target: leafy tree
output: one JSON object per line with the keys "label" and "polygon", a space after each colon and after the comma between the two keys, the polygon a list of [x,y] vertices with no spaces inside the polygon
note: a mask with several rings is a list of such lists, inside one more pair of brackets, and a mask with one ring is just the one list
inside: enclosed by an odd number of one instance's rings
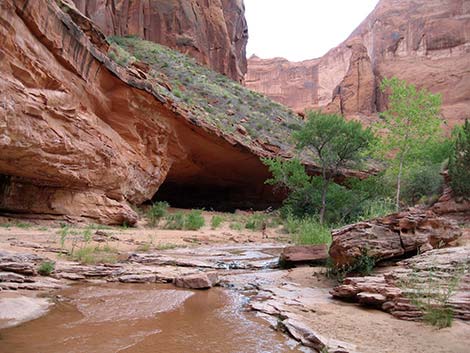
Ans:
{"label": "leafy tree", "polygon": [[449,161],[449,174],[451,178],[450,184],[454,193],[459,196],[470,197],[470,124],[468,120],[466,120],[462,128],[458,130],[455,142],[454,150]]}
{"label": "leafy tree", "polygon": [[413,85],[409,85],[405,81],[394,78],[382,80],[381,88],[382,92],[389,92],[388,99],[388,109],[382,114],[383,122],[377,126],[381,130],[385,130],[386,134],[382,137],[378,145],[378,152],[384,157],[395,156],[389,160],[390,166],[396,176],[396,209],[399,211],[403,172],[405,168],[416,162],[417,158],[423,155],[422,151],[427,145],[440,136],[440,120],[439,116],[441,101],[440,95],[431,94],[425,89],[419,90]]}
{"label": "leafy tree", "polygon": [[321,225],[324,222],[327,203],[327,195],[329,186],[335,177],[340,175],[342,169],[348,167],[354,167],[358,162],[362,160],[363,154],[368,148],[374,137],[372,131],[368,128],[363,128],[360,123],[353,121],[346,121],[343,117],[336,115],[330,115],[312,111],[308,113],[308,120],[304,126],[292,135],[297,142],[297,147],[311,155],[318,164],[320,169],[320,174],[322,181],[320,188],[321,192],[321,206],[319,214],[319,218]]}

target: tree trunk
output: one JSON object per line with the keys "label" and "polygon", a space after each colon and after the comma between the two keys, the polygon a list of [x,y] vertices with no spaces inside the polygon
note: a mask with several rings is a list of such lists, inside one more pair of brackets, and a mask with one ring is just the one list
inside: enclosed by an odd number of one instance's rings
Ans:
{"label": "tree trunk", "polygon": [[397,183],[396,202],[396,211],[399,212],[400,208],[400,201],[401,185],[401,181],[403,166],[403,157],[400,157],[399,172],[397,178]]}
{"label": "tree trunk", "polygon": [[322,190],[321,205],[322,203],[320,212],[319,217],[320,224],[322,224],[322,226],[324,222],[324,218],[326,210],[326,199],[329,182],[329,180],[325,178],[324,181]]}

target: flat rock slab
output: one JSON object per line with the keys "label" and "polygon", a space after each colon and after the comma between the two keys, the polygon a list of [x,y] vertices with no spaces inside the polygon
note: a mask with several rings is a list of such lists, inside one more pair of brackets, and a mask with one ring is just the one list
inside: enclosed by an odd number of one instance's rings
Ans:
{"label": "flat rock slab", "polygon": [[280,262],[281,266],[293,266],[303,264],[323,264],[328,258],[328,248],[326,244],[320,245],[314,245],[292,246],[285,247],[282,252],[280,256]]}
{"label": "flat rock slab", "polygon": [[0,298],[0,329],[17,325],[24,322],[35,319],[47,313],[48,310],[52,304],[50,301],[44,298],[36,298],[21,296],[16,297],[12,297]]}
{"label": "flat rock slab", "polygon": [[21,283],[25,282],[25,276],[11,272],[0,272],[0,282],[12,282]]}
{"label": "flat rock slab", "polygon": [[129,275],[124,275],[119,277],[118,279],[120,282],[127,283],[147,283],[156,282],[157,276],[154,274],[133,274]]}

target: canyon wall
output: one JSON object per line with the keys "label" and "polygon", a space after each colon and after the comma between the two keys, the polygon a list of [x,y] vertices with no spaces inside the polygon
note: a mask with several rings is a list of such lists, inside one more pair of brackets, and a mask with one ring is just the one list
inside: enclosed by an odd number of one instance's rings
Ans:
{"label": "canyon wall", "polygon": [[78,10],[87,16],[102,30],[105,35],[134,35],[144,39],[165,45],[196,58],[198,62],[230,77],[238,82],[242,82],[247,69],[246,52],[245,50],[248,38],[247,24],[244,15],[244,7],[243,0],[95,0],[73,0]]}
{"label": "canyon wall", "polygon": [[20,215],[24,217],[75,220],[113,224],[134,224],[138,217],[132,206],[151,199],[164,181],[180,184],[189,183],[223,191],[225,199],[245,203],[267,202],[272,194],[263,182],[270,175],[258,157],[270,155],[261,148],[237,141],[237,136],[228,136],[192,116],[179,105],[158,93],[167,85],[150,78],[139,66],[122,67],[106,56],[109,46],[101,32],[69,3],[61,1],[6,0],[0,3],[0,211],[2,215]]}
{"label": "canyon wall", "polygon": [[[442,113],[450,127],[459,122],[470,114],[470,2],[466,0],[430,0],[417,2],[412,0],[381,0],[373,11],[351,35],[347,40],[320,58],[299,62],[290,62],[284,59],[262,59],[255,57],[248,59],[247,87],[267,95],[299,112],[312,108],[316,109],[321,108],[328,112],[336,112],[366,120],[374,116],[374,112],[385,110],[385,103],[378,86],[383,77],[396,76],[420,87],[424,87],[435,93],[441,93],[443,98]],[[310,37],[313,42],[316,35],[312,33]]]}

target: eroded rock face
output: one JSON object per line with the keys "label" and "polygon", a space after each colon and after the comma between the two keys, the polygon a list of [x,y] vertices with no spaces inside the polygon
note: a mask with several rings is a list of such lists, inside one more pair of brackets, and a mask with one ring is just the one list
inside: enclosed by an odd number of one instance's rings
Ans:
{"label": "eroded rock face", "polygon": [[151,199],[167,177],[174,183],[202,183],[230,190],[241,199],[260,200],[270,193],[264,185],[268,172],[260,161],[259,155],[270,155],[260,147],[249,147],[191,118],[177,104],[159,96],[145,72],[145,68],[135,65],[127,69],[120,67],[106,56],[108,45],[103,34],[84,16],[72,8],[49,1],[9,1],[2,2],[0,16],[0,169],[0,209],[5,212],[50,218],[83,219],[107,224],[135,223],[137,215],[128,204],[138,204]]}
{"label": "eroded rock face", "polygon": [[165,45],[192,56],[201,63],[232,78],[238,82],[242,82],[247,69],[246,54],[246,46],[248,38],[247,24],[244,15],[244,7],[243,0],[179,0],[175,1],[161,0],[140,0],[136,1],[124,0],[73,0],[79,10],[95,22],[105,35],[135,35],[141,38]]}
{"label": "eroded rock face", "polygon": [[[465,320],[470,320],[470,271],[470,246],[460,247],[433,250],[406,260],[399,263],[399,267],[386,273],[373,276],[345,278],[343,284],[334,288],[331,293],[335,298],[355,301],[365,306],[370,306],[382,309],[398,318],[408,320],[417,320],[423,316],[423,311],[414,303],[413,298],[418,292],[418,300],[424,302],[426,297],[438,294],[442,296],[447,290],[451,294],[445,304],[452,308],[455,317]],[[444,304],[436,301],[436,304]]]}
{"label": "eroded rock face", "polygon": [[330,112],[338,112],[367,121],[373,112],[385,110],[385,103],[382,95],[376,88],[383,77],[396,76],[418,86],[443,95],[443,114],[450,126],[463,120],[470,109],[470,74],[468,69],[470,60],[470,6],[468,1],[456,0],[433,0],[417,3],[411,0],[381,0],[375,9],[351,35],[347,40],[320,58],[296,63],[277,58],[265,60],[253,57],[248,60],[247,86],[299,111],[309,108],[325,108]]}
{"label": "eroded rock face", "polygon": [[444,246],[457,239],[462,235],[461,229],[453,222],[437,215],[430,210],[425,210],[417,208],[413,208],[405,211],[369,221],[361,222],[343,227],[332,232],[333,239],[329,253],[336,266],[352,265],[365,249],[368,255],[377,261],[399,257],[405,255],[424,251],[434,248]]}

